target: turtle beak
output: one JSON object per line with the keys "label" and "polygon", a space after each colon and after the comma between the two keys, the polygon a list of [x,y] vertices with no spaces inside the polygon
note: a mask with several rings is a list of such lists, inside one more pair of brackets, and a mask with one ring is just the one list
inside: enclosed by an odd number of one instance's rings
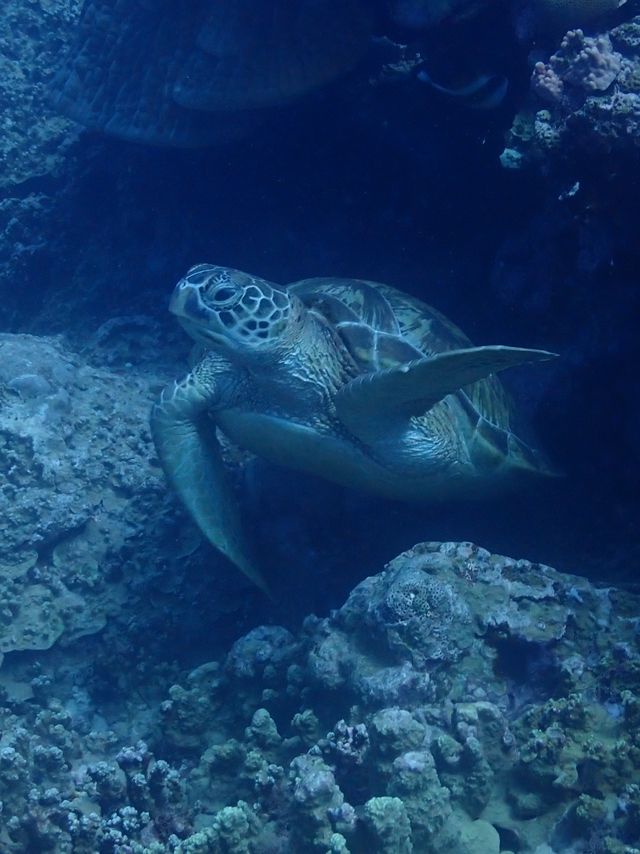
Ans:
{"label": "turtle beak", "polygon": [[169,303],[169,310],[178,320],[189,336],[197,341],[208,345],[224,343],[225,338],[212,329],[212,313],[202,302],[200,298],[199,289],[183,279],[178,284],[174,290]]}
{"label": "turtle beak", "polygon": [[209,313],[201,301],[199,296],[198,289],[188,283],[183,278],[175,288],[171,297],[169,305],[169,311],[179,318],[191,319],[196,321],[205,322],[209,319]]}

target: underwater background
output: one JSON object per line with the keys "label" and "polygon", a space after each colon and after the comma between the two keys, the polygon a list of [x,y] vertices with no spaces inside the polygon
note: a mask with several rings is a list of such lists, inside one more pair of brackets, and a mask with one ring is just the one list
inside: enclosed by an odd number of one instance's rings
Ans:
{"label": "underwater background", "polygon": [[[302,0],[293,31],[284,0],[197,2],[130,0],[6,0],[0,26],[0,691],[0,853],[297,852],[632,854],[640,849],[640,745],[639,450],[640,4],[570,0],[334,2]],[[191,342],[167,310],[171,290],[191,266],[202,261],[237,268],[280,284],[318,275],[383,281],[436,307],[478,344],[503,344],[558,352],[555,361],[501,374],[532,440],[561,475],[506,497],[423,505],[388,501],[229,451],[245,523],[275,593],[272,600],[253,587],[204,540],[166,481],[149,432],[149,413],[162,388],[188,373]],[[218,65],[194,65],[221,32],[239,57],[227,79]],[[276,93],[265,88],[274,67],[283,68]]]}

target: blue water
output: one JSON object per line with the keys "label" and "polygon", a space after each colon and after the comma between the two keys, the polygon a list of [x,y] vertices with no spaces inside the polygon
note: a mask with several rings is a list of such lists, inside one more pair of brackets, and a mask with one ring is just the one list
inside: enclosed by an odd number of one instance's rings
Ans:
{"label": "blue water", "polygon": [[[331,827],[365,851],[362,811],[369,797],[387,795],[385,759],[356,761],[362,732],[333,733],[341,716],[377,735],[371,717],[379,706],[406,704],[419,727],[440,727],[471,751],[447,704],[494,700],[516,734],[504,730],[502,757],[512,736],[524,756],[532,731],[558,724],[579,755],[579,781],[557,795],[569,811],[535,842],[553,843],[556,854],[636,850],[604,848],[607,832],[631,846],[639,840],[637,794],[622,789],[638,776],[636,699],[638,646],[635,601],[640,546],[640,406],[637,393],[640,227],[638,148],[576,154],[513,171],[498,160],[515,114],[527,102],[531,61],[554,52],[561,36],[518,37],[509,3],[470,17],[460,14],[431,30],[403,28],[401,20],[422,21],[421,3],[407,4],[409,19],[393,19],[391,4],[375,4],[375,36],[419,44],[432,76],[452,86],[486,71],[510,81],[505,101],[488,111],[411,79],[375,87],[368,82],[380,69],[380,44],[330,85],[266,112],[255,126],[231,142],[190,149],[128,141],[98,126],[81,133],[62,169],[5,186],[0,197],[0,333],[56,337],[86,364],[133,382],[183,377],[191,344],[167,309],[172,289],[189,268],[200,261],[237,268],[281,285],[312,276],[352,277],[387,283],[436,307],[477,343],[553,350],[559,359],[501,374],[530,438],[560,475],[508,496],[425,505],[387,501],[258,460],[249,461],[235,481],[249,537],[274,595],[267,599],[202,540],[155,467],[156,485],[137,497],[103,473],[105,496],[128,500],[120,540],[93,555],[92,525],[101,523],[100,480],[91,483],[91,519],[41,536],[38,507],[33,522],[36,561],[17,582],[7,568],[2,586],[6,621],[0,752],[0,852],[170,852],[224,806],[255,797],[274,826],[255,838],[245,829],[246,848],[196,848],[192,851],[340,851],[313,843],[314,825],[273,769],[314,748],[331,767],[359,818],[332,813]],[[347,615],[320,625],[358,584],[417,542],[474,542],[491,552],[539,563],[621,591],[609,624],[598,595],[565,581],[551,596],[579,614],[551,639],[516,635],[500,625],[477,631],[498,688],[475,676],[474,691],[446,694],[457,675],[454,658],[420,670],[442,680],[434,697],[387,686],[391,700],[368,703],[349,680],[358,669],[349,658],[344,685],[334,686],[312,652],[326,634],[364,649],[377,628],[354,628]],[[37,584],[58,592],[63,580],[88,611],[99,591],[118,591],[117,603],[86,636],[66,628],[51,648],[6,640]],[[69,802],[81,791],[100,804],[102,827],[127,804],[152,813],[145,830],[128,828],[120,841],[89,834],[84,848],[68,828]],[[531,785],[537,803],[509,801],[515,825],[486,813],[501,838],[485,851],[539,851],[521,834],[550,811],[546,765]],[[573,690],[588,710],[577,730],[636,745],[603,779],[562,704]],[[296,745],[266,746],[251,729],[252,714],[265,706],[286,738],[301,737],[292,715],[313,709],[319,731]],[[3,427],[0,462],[4,484],[24,496],[36,477],[28,466],[17,481],[12,428]],[[231,739],[261,749],[264,767],[255,781],[243,765],[210,756]],[[69,582],[62,545],[81,542],[80,575],[96,562],[98,581]],[[574,826],[576,797],[607,798],[607,817]],[[420,669],[403,644],[374,639],[368,653],[382,671],[398,653]],[[170,763],[180,784],[170,797],[152,775],[151,754]],[[37,741],[66,750],[65,768],[32,758]],[[102,758],[122,770],[115,795],[93,767]],[[440,776],[458,797],[459,768],[441,758]],[[1,374],[4,407],[18,404],[6,362]],[[292,632],[281,656],[270,645],[274,625]],[[10,747],[27,755],[24,774],[12,778]],[[601,26],[605,30],[639,10],[631,1]],[[227,659],[232,643],[263,624],[270,630],[245,642]],[[570,665],[554,651],[559,640],[576,643]],[[116,752],[140,739],[149,743],[133,760]],[[483,746],[500,775],[513,773],[498,762],[483,730]],[[146,775],[145,794],[135,793],[131,767]],[[0,560],[4,568],[18,564],[18,549]],[[22,808],[32,817],[22,824],[9,821]],[[194,669],[215,660],[214,676]],[[413,851],[432,851],[418,834]],[[31,734],[30,748],[16,731],[22,725]],[[39,785],[38,806],[24,807]],[[68,488],[52,479],[52,496]],[[531,782],[520,766],[517,785]],[[458,611],[449,636],[464,622]],[[594,677],[581,683],[580,666]]]}

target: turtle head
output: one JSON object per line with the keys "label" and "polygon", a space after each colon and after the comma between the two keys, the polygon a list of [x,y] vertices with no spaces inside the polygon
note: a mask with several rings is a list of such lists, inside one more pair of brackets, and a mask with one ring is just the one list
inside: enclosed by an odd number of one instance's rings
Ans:
{"label": "turtle head", "polygon": [[200,264],[191,268],[174,290],[169,307],[192,338],[210,348],[219,349],[230,349],[238,353],[263,352],[276,349],[296,334],[303,322],[304,306],[296,296],[261,279],[234,269],[208,264]]}

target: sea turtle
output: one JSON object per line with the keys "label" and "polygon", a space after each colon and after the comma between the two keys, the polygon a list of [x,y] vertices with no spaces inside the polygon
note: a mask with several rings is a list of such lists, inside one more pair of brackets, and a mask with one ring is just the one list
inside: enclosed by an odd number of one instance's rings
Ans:
{"label": "sea turtle", "polygon": [[265,585],[242,532],[239,513],[220,452],[216,428],[241,447],[267,459],[341,483],[401,499],[416,500],[483,494],[493,486],[517,481],[518,476],[549,471],[540,456],[511,431],[511,407],[500,382],[491,374],[512,366],[553,358],[548,351],[499,346],[473,347],[464,334],[435,309],[387,285],[354,279],[313,278],[282,287],[244,272],[208,263],[192,267],[174,290],[169,309],[198,344],[199,357],[187,377],[165,389],[152,411],[151,424],[157,452],[169,480],[207,539],[263,589]]}
{"label": "sea turtle", "polygon": [[160,145],[193,147],[236,137],[254,126],[265,108],[281,105],[334,80],[357,64],[368,48],[373,12],[366,0],[188,0],[85,0],[73,45],[49,86],[52,107],[87,126],[128,139]]}

